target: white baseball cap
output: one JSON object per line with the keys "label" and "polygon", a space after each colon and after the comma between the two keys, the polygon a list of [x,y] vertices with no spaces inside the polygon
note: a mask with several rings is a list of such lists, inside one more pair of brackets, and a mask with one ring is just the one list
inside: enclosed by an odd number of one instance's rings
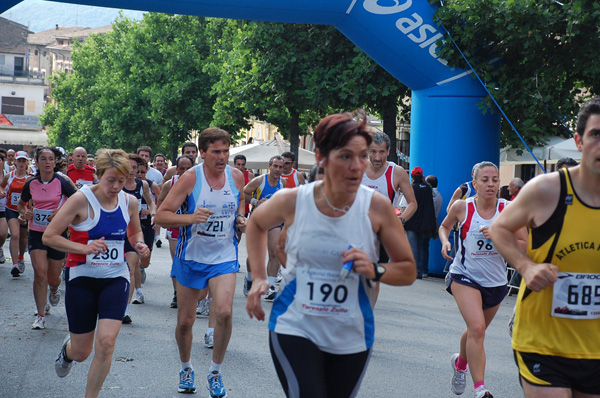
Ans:
{"label": "white baseball cap", "polygon": [[17,151],[15,155],[15,159],[28,159],[28,155],[27,152],[23,151]]}

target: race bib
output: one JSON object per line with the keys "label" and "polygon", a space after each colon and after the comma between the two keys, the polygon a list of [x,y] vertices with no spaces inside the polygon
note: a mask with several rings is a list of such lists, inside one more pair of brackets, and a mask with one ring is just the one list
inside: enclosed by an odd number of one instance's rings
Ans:
{"label": "race bib", "polygon": [[354,273],[350,273],[347,278],[340,278],[339,271],[309,268],[302,267],[297,269],[296,275],[297,279],[297,286],[296,301],[299,311],[307,315],[320,316],[351,317],[355,316],[355,311],[358,301],[358,290],[359,276]]}
{"label": "race bib", "polygon": [[11,193],[11,205],[16,206],[18,205],[19,200],[21,196],[21,193]]}
{"label": "race bib", "polygon": [[80,179],[76,181],[76,185],[79,189],[80,188],[84,185],[90,185],[90,187],[93,183],[92,181]]}
{"label": "race bib", "polygon": [[600,274],[590,273],[582,273],[558,272],[558,278],[553,287],[552,316],[557,317],[575,319],[600,319]]}
{"label": "race bib", "polygon": [[[148,209],[148,205],[146,204],[142,204],[140,199],[139,207],[140,205],[140,214],[142,210],[146,210]],[[142,220],[146,219],[149,217],[146,215],[141,215],[140,218]]]}
{"label": "race bib", "polygon": [[464,241],[465,248],[472,258],[489,258],[499,256],[499,254],[491,240],[492,239],[486,239],[483,232],[469,232],[467,237]]}
{"label": "race bib", "polygon": [[[117,266],[121,265],[124,261],[124,241],[120,240],[106,240],[107,246],[108,246],[104,253],[92,254],[88,254],[86,257],[86,263],[92,266],[97,267],[104,267]],[[92,240],[88,240],[88,245],[94,241]]]}
{"label": "race bib", "polygon": [[220,238],[224,238],[229,237],[235,218],[224,214],[218,215],[212,214],[206,223],[202,223],[194,225],[195,232],[196,234],[205,236],[209,237]]}
{"label": "race bib", "polygon": [[49,218],[52,214],[53,211],[51,210],[42,209],[34,208],[33,213],[32,223],[34,226],[46,228],[49,224],[50,222]]}

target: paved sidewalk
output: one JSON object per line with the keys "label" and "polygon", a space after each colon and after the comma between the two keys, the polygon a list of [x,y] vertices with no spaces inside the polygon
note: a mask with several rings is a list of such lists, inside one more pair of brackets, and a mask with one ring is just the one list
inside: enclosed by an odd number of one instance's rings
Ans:
{"label": "paved sidewalk", "polygon": [[[464,324],[452,297],[445,292],[442,279],[431,278],[417,281],[410,287],[394,287],[383,285],[376,309],[376,337],[373,355],[358,397],[454,397],[449,384],[451,373],[449,358],[456,351]],[[63,299],[46,319],[46,329],[42,331],[31,330],[35,310],[32,291],[33,271],[27,255],[25,273],[19,278],[11,277],[9,260],[0,267],[0,397],[14,398],[45,397],[82,397],[85,390],[86,376],[91,360],[76,364],[67,378],[59,379],[54,372],[54,362],[67,331],[67,325]],[[144,288],[146,304],[132,306],[133,325],[124,325],[118,338],[111,370],[104,384],[100,397],[182,397],[177,392],[179,364],[174,332],[177,310],[169,308],[172,295],[168,246],[163,238],[163,248],[155,248]],[[245,298],[242,293],[243,273],[238,275],[234,305],[233,333],[223,367],[224,382],[230,398],[284,397],[269,354],[266,322],[251,321],[245,311]],[[487,358],[486,383],[495,397],[522,398],[506,327],[515,301],[515,296],[506,299],[488,330],[486,341]],[[208,320],[203,318],[196,321],[192,360],[196,371],[197,395],[208,396],[205,384],[212,351],[204,347],[202,340]],[[240,249],[240,259],[245,272],[246,248],[243,240]],[[473,397],[473,391],[470,377],[464,397]],[[8,243],[4,245],[4,253],[9,256]],[[264,309],[269,310],[272,304],[264,302]],[[64,298],[64,285],[60,286],[61,293]]]}

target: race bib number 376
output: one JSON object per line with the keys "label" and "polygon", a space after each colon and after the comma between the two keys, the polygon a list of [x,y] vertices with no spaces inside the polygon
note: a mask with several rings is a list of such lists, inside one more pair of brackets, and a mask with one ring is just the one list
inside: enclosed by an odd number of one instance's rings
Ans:
{"label": "race bib number 376", "polygon": [[600,274],[588,273],[570,273],[560,272],[553,288],[552,316],[557,317],[575,319],[596,319],[600,318]]}

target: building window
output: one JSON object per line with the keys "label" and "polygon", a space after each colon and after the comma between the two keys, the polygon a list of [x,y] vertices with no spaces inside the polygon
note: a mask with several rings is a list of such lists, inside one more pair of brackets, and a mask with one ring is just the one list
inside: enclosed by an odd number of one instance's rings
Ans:
{"label": "building window", "polygon": [[35,53],[35,56],[38,56],[39,52],[37,49],[36,49],[34,53]]}
{"label": "building window", "polygon": [[42,54],[45,58],[46,54],[46,52],[47,51],[43,50]]}
{"label": "building window", "polygon": [[5,55],[0,55],[0,65],[4,65],[5,63]]}
{"label": "building window", "polygon": [[24,57],[15,57],[14,60],[14,76],[24,76]]}
{"label": "building window", "polygon": [[24,115],[25,98],[13,97],[1,97],[1,111],[0,113],[5,114]]}

